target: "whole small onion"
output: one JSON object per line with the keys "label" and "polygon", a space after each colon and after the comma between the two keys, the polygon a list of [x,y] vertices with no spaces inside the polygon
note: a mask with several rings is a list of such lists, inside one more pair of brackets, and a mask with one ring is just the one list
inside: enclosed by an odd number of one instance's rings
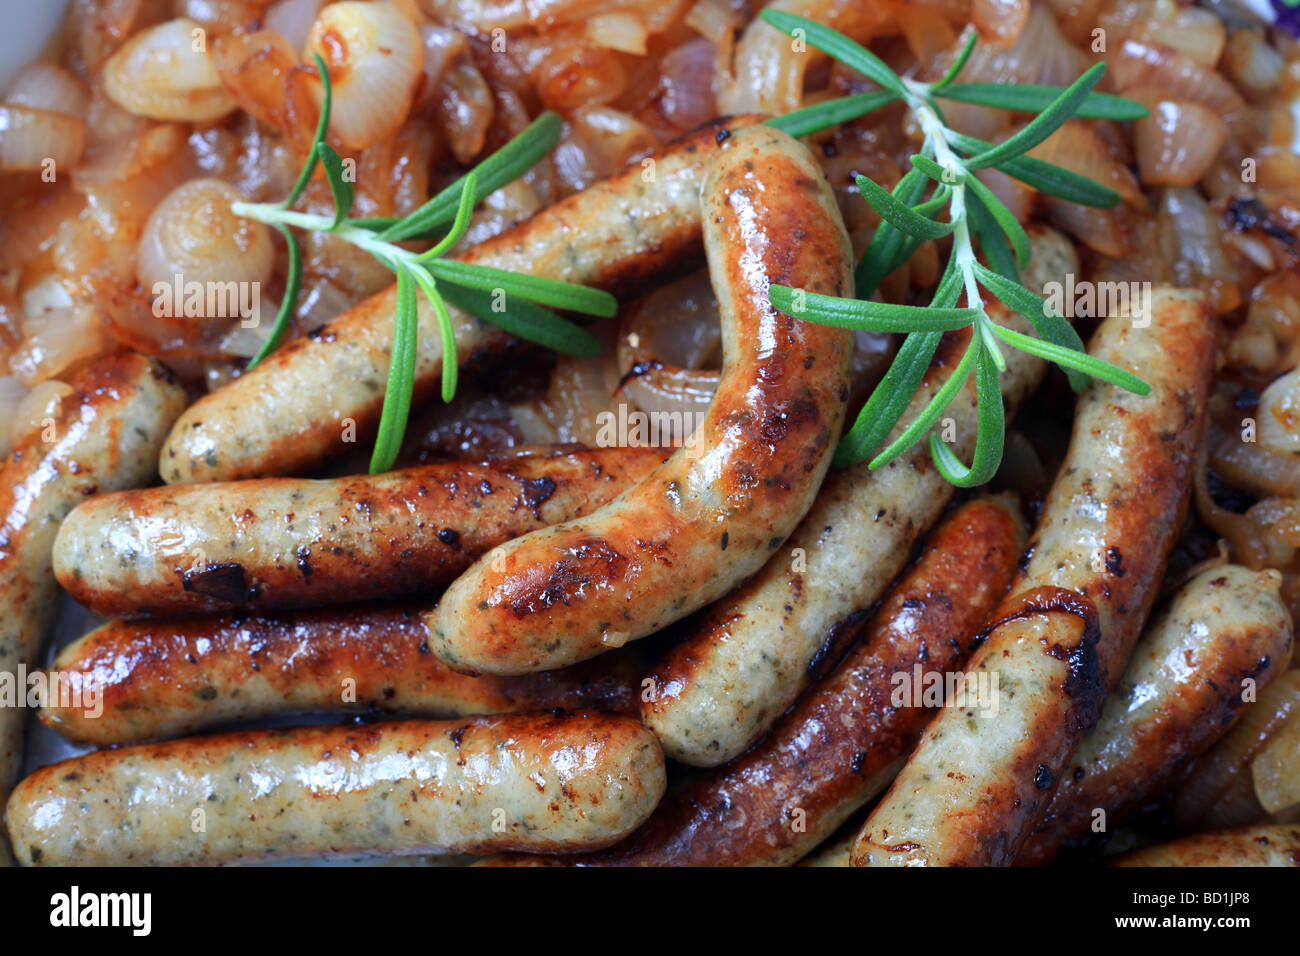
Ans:
{"label": "whole small onion", "polygon": [[1140,89],[1126,91],[1125,95],[1147,106],[1150,114],[1134,123],[1136,149],[1141,178],[1145,185],[1166,185],[1189,186],[1199,181],[1215,161],[1227,137],[1228,129],[1223,120],[1208,108],[1194,102],[1173,98],[1160,90]]}
{"label": "whole small onion", "polygon": [[193,20],[179,17],[138,33],[109,58],[103,73],[105,91],[114,102],[130,113],[155,119],[210,123],[236,108],[236,101],[223,87],[202,27]]}
{"label": "whole small onion", "polygon": [[274,252],[269,229],[264,224],[237,216],[231,210],[231,204],[246,199],[232,186],[215,178],[188,181],[171,192],[155,208],[146,223],[137,254],[137,278],[146,292],[152,291],[158,283],[173,288],[179,274],[182,283],[239,283],[258,288],[270,279],[274,263]]}
{"label": "whole small onion", "polygon": [[44,169],[51,160],[58,167],[72,169],[81,157],[85,140],[84,124],[81,119],[62,113],[9,105],[0,105],[0,172],[30,172]]}
{"label": "whole small onion", "polygon": [[1300,453],[1300,369],[1296,369],[1278,378],[1267,387],[1260,397],[1258,435],[1259,443],[1284,452]]}
{"label": "whole small onion", "polygon": [[307,54],[319,53],[325,61],[331,79],[333,94],[330,130],[346,148],[361,149],[395,134],[407,117],[423,69],[424,49],[415,23],[396,5],[347,1],[324,6],[311,28],[307,42]]}
{"label": "whole small onion", "polygon": [[30,434],[43,428],[46,422],[56,417],[63,401],[73,391],[70,385],[56,379],[47,379],[28,391],[17,404],[13,412],[12,424],[8,436],[14,448],[20,446]]}
{"label": "whole small onion", "polygon": [[11,82],[4,96],[4,101],[9,104],[33,109],[67,114],[85,120],[89,101],[89,92],[84,83],[67,69],[52,63],[34,63],[21,70]]}

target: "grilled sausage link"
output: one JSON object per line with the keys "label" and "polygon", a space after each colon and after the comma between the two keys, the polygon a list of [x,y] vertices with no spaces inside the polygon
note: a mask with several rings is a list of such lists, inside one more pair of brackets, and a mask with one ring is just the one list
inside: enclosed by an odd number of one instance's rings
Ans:
{"label": "grilled sausage link", "polygon": [[709,603],[759,568],[793,529],[813,501],[841,428],[847,391],[851,335],[847,331],[798,321],[776,310],[767,299],[769,282],[835,295],[852,295],[851,251],[838,208],[822,171],[802,144],[767,126],[736,128],[709,162],[704,186],[705,246],[722,319],[724,362],[717,396],[691,444],[614,502],[588,517],[517,538],[455,580],[427,620],[435,652],[455,668],[471,672],[514,674],[564,666],[651,633]]}
{"label": "grilled sausage link", "polygon": [[987,498],[958,508],[929,536],[923,553],[883,601],[857,644],[838,669],[815,685],[763,740],[730,764],[705,771],[669,793],[649,821],[629,838],[603,852],[562,858],[562,862],[579,865],[737,866],[744,865],[789,865],[806,855],[869,799],[885,787],[934,711],[913,683],[922,684],[922,674],[958,674],[971,648],[970,638],[1001,598],[1015,573],[1026,533],[1014,505]]}
{"label": "grilled sausage link", "polygon": [[1264,825],[1190,836],[1161,845],[1130,852],[1116,859],[1113,865],[1129,867],[1300,867],[1300,825]]}
{"label": "grilled sausage link", "polygon": [[101,496],[82,504],[67,517],[54,546],[54,569],[62,585],[80,602],[105,617],[130,618],[315,606],[401,595],[446,585],[483,553],[520,534],[589,513],[650,473],[666,456],[660,449],[620,447],[551,455],[539,454],[493,462],[434,464],[386,474],[354,476],[324,481],[283,478],[148,489]]}
{"label": "grilled sausage link", "polygon": [[[57,588],[51,568],[51,550],[60,522],[78,503],[99,492],[143,484],[155,479],[157,453],[168,428],[184,408],[187,396],[165,367],[140,355],[125,353],[99,360],[69,382],[71,389],[52,419],[21,442],[0,471],[0,670],[12,676],[16,687],[27,686],[17,675],[18,669],[32,667],[55,605]],[[25,711],[19,707],[0,707],[0,800],[8,794],[19,770]]]}
{"label": "grilled sausage link", "polygon": [[662,754],[654,737],[637,722],[617,715],[526,714],[447,721],[413,721],[356,727],[313,727],[216,735],[93,753],[39,769],[14,790],[7,808],[7,826],[21,863],[57,865],[212,864],[328,854],[521,851],[550,852],[607,846],[646,820],[666,786]]}
{"label": "grilled sausage link", "polygon": [[860,832],[854,851],[855,865],[1009,865],[1049,799],[1071,754],[1097,721],[1104,694],[1120,678],[1158,589],[1168,555],[1184,517],[1212,372],[1214,326],[1197,295],[1167,289],[1156,292],[1149,327],[1136,327],[1128,316],[1113,316],[1101,324],[1093,340],[1091,353],[1137,373],[1152,387],[1145,397],[1097,382],[1079,400],[1069,453],[1048,497],[1023,570],[970,663],[972,673],[998,679],[1000,706],[996,721],[969,721],[965,710],[945,710],[927,728],[916,751]]}
{"label": "grilled sausage link", "polygon": [[451,671],[430,652],[418,610],[404,607],[354,607],[292,613],[142,622],[110,622],[63,649],[50,667],[67,689],[43,705],[40,720],[73,741],[101,746],[134,743],[183,735],[228,722],[296,712],[378,712],[433,717],[451,717],[531,710],[601,708],[632,714],[643,671],[631,656],[622,651],[567,669],[514,678],[474,678]]}
{"label": "grilled sausage link", "polygon": [[[162,479],[171,484],[301,474],[344,447],[343,434],[350,421],[361,438],[377,426],[386,384],[394,323],[395,286],[355,306],[310,336],[290,342],[252,370],[200,400],[178,421],[161,454]],[[459,261],[604,288],[616,294],[631,293],[667,273],[689,269],[697,263],[701,230],[700,185],[706,160],[717,151],[719,130],[758,121],[757,116],[715,121],[650,157],[654,165],[639,164],[541,211],[528,220],[454,257]],[[451,307],[457,355],[468,364],[501,357],[513,340],[498,328]],[[415,376],[415,402],[435,393],[441,376],[442,342],[431,306],[421,297]]]}
{"label": "grilled sausage link", "polygon": [[1017,865],[1040,865],[1050,861],[1066,844],[1088,837],[1096,809],[1104,810],[1108,830],[1176,782],[1190,763],[1227,731],[1243,708],[1246,680],[1261,689],[1285,669],[1291,651],[1292,624],[1280,596],[1280,575],[1275,571],[1256,572],[1237,565],[1209,568],[1184,585],[1139,641],[1127,672],[1106,701],[1099,722],[1072,758],[1046,813],[1016,858]]}
{"label": "grilled sausage link", "polygon": [[[806,517],[789,541],[758,573],[692,623],[687,638],[669,650],[652,671],[652,694],[642,703],[642,720],[655,731],[669,756],[696,766],[713,766],[734,758],[759,738],[815,678],[818,662],[831,655],[842,622],[875,603],[904,565],[914,545],[941,513],[955,490],[932,465],[927,443],[923,442],[881,469],[869,470],[867,461],[830,474]],[[1034,269],[1024,278],[1033,288],[1077,270],[1077,257],[1068,239],[1053,231],[1041,228],[1032,234]],[[891,437],[892,441],[925,407],[962,357],[968,332],[946,337],[917,393]],[[1009,414],[1038,385],[1046,369],[1042,361],[1022,352],[1011,351],[1000,383]],[[973,381],[944,412],[953,422],[957,454],[969,458],[976,433],[977,407]],[[1022,318],[994,305],[988,311],[995,321],[1021,332],[1033,331]]]}

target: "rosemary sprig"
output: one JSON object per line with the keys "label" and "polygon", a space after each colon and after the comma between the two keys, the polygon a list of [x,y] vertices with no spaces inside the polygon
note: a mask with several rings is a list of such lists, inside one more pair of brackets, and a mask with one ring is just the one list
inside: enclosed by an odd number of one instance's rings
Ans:
{"label": "rosemary sprig", "polygon": [[[599,342],[584,329],[541,306],[598,316],[614,316],[618,302],[608,293],[576,284],[441,258],[465,235],[473,207],[482,197],[519,177],[556,146],[562,123],[554,113],[545,113],[505,146],[404,218],[349,219],[356,187],[345,175],[342,158],[325,140],[331,105],[331,82],[322,58],[314,55],[324,91],[320,118],[305,164],[288,196],[279,203],[233,203],[232,210],[238,215],[270,224],[282,233],[289,247],[289,264],[285,293],[269,336],[248,367],[256,366],[281,343],[290,325],[301,285],[302,257],[292,228],[329,233],[371,254],[396,275],[393,347],[378,433],[370,464],[371,473],[388,470],[396,459],[407,424],[413,394],[418,343],[418,297],[421,292],[432,306],[443,348],[441,395],[448,402],[456,392],[458,367],[453,323],[446,301],[514,335],[562,352],[583,356],[599,354]],[[319,165],[323,169],[334,200],[333,215],[323,216],[292,211]],[[438,240],[425,252],[414,252],[395,243],[421,239]]]}
{"label": "rosemary sprig", "polygon": [[[975,374],[978,425],[972,464],[968,467],[932,432],[928,446],[937,469],[951,483],[968,488],[990,481],[1002,460],[1005,424],[998,377],[1006,367],[1001,345],[1017,348],[1061,366],[1077,392],[1098,378],[1142,395],[1150,386],[1128,371],[1088,355],[1078,334],[1064,319],[1045,310],[1043,300],[1019,281],[1019,270],[1027,266],[1032,252],[1026,231],[995,194],[976,178],[975,170],[993,167],[1043,192],[1088,205],[1109,207],[1121,200],[1114,191],[1070,171],[1025,155],[1073,116],[1129,121],[1147,115],[1141,104],[1093,91],[1106,66],[1098,63],[1067,88],[954,83],[975,45],[973,33],[941,80],[925,83],[898,75],[871,52],[838,32],[799,16],[768,9],[760,14],[772,26],[798,36],[879,84],[883,90],[823,102],[769,122],[798,136],[851,118],[853,108],[873,109],[901,99],[921,128],[924,145],[892,192],[860,175],[856,180],[861,195],[882,218],[855,272],[857,299],[842,299],[773,284],[769,294],[774,307],[810,322],[871,331],[907,333],[895,359],[836,451],[835,464],[841,467],[871,458],[869,468],[880,468],[914,446],[934,425],[971,376]],[[951,236],[951,255],[928,308],[868,301],[885,277],[908,260],[921,242]],[[935,97],[1035,114],[1016,134],[996,145],[957,133],[946,125]],[[919,414],[882,450],[881,446],[903,416],[923,378],[943,332],[970,326],[973,331],[961,360]],[[986,313],[981,288],[1030,321],[1038,338],[996,325]],[[991,269],[975,258],[976,241]],[[954,307],[964,292],[965,308]]]}

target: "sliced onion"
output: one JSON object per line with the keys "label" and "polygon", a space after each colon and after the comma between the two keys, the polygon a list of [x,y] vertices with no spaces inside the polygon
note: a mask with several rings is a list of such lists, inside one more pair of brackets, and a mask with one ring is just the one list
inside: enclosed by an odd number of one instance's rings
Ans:
{"label": "sliced onion", "polygon": [[422,24],[419,29],[424,52],[423,67],[425,78],[425,90],[432,92],[441,84],[444,74],[454,57],[468,50],[468,41],[464,34],[450,28],[431,24]]}
{"label": "sliced onion", "polygon": [[1229,271],[1222,247],[1219,221],[1197,189],[1172,187],[1165,190],[1160,199],[1158,217],[1160,226],[1161,244],[1166,260],[1171,264],[1173,277],[1179,285],[1195,288],[1201,286],[1207,279],[1214,280],[1228,275]]}
{"label": "sliced onion", "polygon": [[982,39],[997,46],[1006,47],[1013,45],[1025,26],[1029,13],[1030,3],[1026,0],[972,0],[971,9],[971,20],[979,32]]}
{"label": "sliced onion", "polygon": [[1292,715],[1290,719],[1272,735],[1251,763],[1251,772],[1257,797],[1264,809],[1270,813],[1278,813],[1300,803],[1300,715]]}
{"label": "sliced onion", "polygon": [[[0,375],[0,421],[18,423],[17,411],[29,389],[18,378],[12,375]],[[7,459],[13,449],[12,428],[0,428],[0,459]]]}
{"label": "sliced onion", "polygon": [[34,386],[45,380],[59,375],[70,367],[99,353],[105,345],[94,309],[79,304],[67,307],[47,310],[37,315],[25,317],[23,321],[24,341],[10,357],[10,369],[25,385]]}
{"label": "sliced onion", "polygon": [[580,36],[563,36],[556,39],[541,57],[532,74],[539,94],[546,108],[567,112],[582,106],[607,104],[618,98],[626,89],[627,75],[619,56],[612,51],[594,46]]}
{"label": "sliced onion", "polygon": [[213,37],[252,28],[262,19],[264,9],[270,0],[176,0],[174,7],[175,15],[196,21]]}
{"label": "sliced onion", "polygon": [[1259,404],[1260,414],[1257,437],[1261,444],[1281,452],[1300,454],[1300,369],[1295,369],[1272,382],[1261,395]]}
{"label": "sliced onion", "polygon": [[495,112],[495,101],[490,88],[467,49],[463,49],[452,57],[445,69],[434,99],[434,113],[446,134],[453,153],[461,165],[469,165],[483,149]]}
{"label": "sliced onion", "polygon": [[680,131],[692,130],[717,114],[714,77],[717,60],[717,53],[712,41],[697,37],[691,39],[669,51],[659,64],[659,89],[655,102],[656,107],[669,125]]}
{"label": "sliced onion", "polygon": [[329,131],[346,147],[359,150],[394,134],[406,119],[423,69],[424,50],[414,22],[394,4],[343,1],[325,6],[313,24],[307,42],[307,54],[320,53],[328,67],[334,92]]}
{"label": "sliced onion", "polygon": [[1248,517],[1257,525],[1270,531],[1292,548],[1300,548],[1300,498],[1265,498],[1253,505],[1247,512]]}
{"label": "sliced onion", "polygon": [[643,21],[634,13],[619,11],[597,14],[587,21],[585,30],[588,38],[597,45],[608,49],[639,56],[645,56],[648,31]]}
{"label": "sliced onion", "polygon": [[81,157],[84,146],[84,125],[82,120],[64,113],[43,111],[20,106],[0,105],[0,172],[31,172],[51,169],[56,178],[60,168],[71,170]]}
{"label": "sliced onion", "polygon": [[1045,194],[1042,198],[1043,209],[1049,222],[1095,251],[1111,257],[1120,257],[1128,254],[1131,248],[1128,219],[1124,207],[1102,209],[1085,206]]}
{"label": "sliced onion", "polygon": [[42,429],[46,422],[56,417],[64,399],[73,393],[72,388],[66,383],[53,379],[47,379],[30,390],[17,405],[13,412],[12,424],[8,435],[12,448],[22,445],[29,435]]}
{"label": "sliced onion", "polygon": [[1109,44],[1129,39],[1159,43],[1185,54],[1203,66],[1212,67],[1217,63],[1225,44],[1225,28],[1219,17],[1207,10],[1156,0],[1123,0],[1099,18],[1098,24],[1106,33]]}
{"label": "sliced onion", "polygon": [[1201,104],[1223,118],[1244,110],[1245,103],[1230,83],[1211,68],[1203,65],[1184,53],[1158,43],[1127,40],[1109,55],[1116,85],[1121,92],[1132,89],[1153,87],[1167,90],[1170,95]]}
{"label": "sliced onion", "polygon": [[142,26],[143,0],[78,0],[66,19],[73,31],[76,53],[84,63],[88,74],[97,74],[115,51],[119,49],[131,34]]}
{"label": "sliced onion", "polygon": [[1286,63],[1282,55],[1267,41],[1262,28],[1232,30],[1229,35],[1222,63],[1222,68],[1227,77],[1240,88],[1257,97],[1264,96],[1276,90],[1282,82]]}
{"label": "sliced onion", "polygon": [[284,37],[293,51],[304,49],[312,24],[316,18],[324,0],[281,0],[269,7],[263,20],[265,29],[277,32]]}
{"label": "sliced onion", "polygon": [[1198,103],[1172,98],[1159,89],[1139,88],[1126,91],[1125,95],[1147,106],[1150,114],[1134,123],[1134,133],[1138,162],[1143,185],[1191,186],[1203,177],[1217,158],[1228,135],[1228,126],[1215,113]]}
{"label": "sliced onion", "polygon": [[[1070,43],[1062,33],[1049,9],[1044,4],[1032,4],[1023,27],[1012,46],[1004,48],[984,43],[977,44],[961,75],[962,82],[975,82],[1039,84],[1066,86],[1091,66],[1089,57]],[[937,68],[946,68],[946,62]]]}
{"label": "sliced onion", "polygon": [[1228,484],[1258,496],[1300,497],[1300,456],[1275,450],[1258,442],[1243,442],[1239,435],[1230,435],[1215,445],[1210,456],[1210,465]]}
{"label": "sliced onion", "polygon": [[1251,787],[1249,765],[1271,737],[1300,711],[1300,670],[1292,670],[1280,675],[1259,693],[1257,701],[1246,706],[1236,724],[1218,744],[1197,761],[1194,771],[1174,798],[1174,815],[1180,826],[1190,829],[1201,823],[1242,779]]}
{"label": "sliced onion", "polygon": [[589,166],[597,178],[604,178],[619,170],[631,160],[654,151],[658,143],[652,131],[642,123],[626,113],[604,106],[593,106],[577,109],[572,116],[573,135],[581,140],[585,148]]}
{"label": "sliced onion", "polygon": [[111,99],[128,112],[155,119],[200,122],[214,121],[237,107],[235,100],[223,87],[210,50],[194,38],[203,35],[202,27],[190,19],[178,18],[136,34],[109,59],[103,74],[105,89]]}
{"label": "sliced onion", "polygon": [[1033,215],[1037,200],[1037,191],[993,167],[978,170],[977,176],[1011,212],[1018,221],[1027,222]]}
{"label": "sliced onion", "polygon": [[21,70],[11,82],[4,96],[4,101],[12,105],[51,112],[64,113],[84,120],[89,102],[89,90],[71,71],[52,63],[34,63]]}
{"label": "sliced onion", "polygon": [[648,294],[625,311],[618,338],[618,371],[621,379],[620,390],[643,411],[654,413],[694,413],[707,411],[720,380],[720,371],[701,367],[718,356],[721,343],[721,334],[717,303],[705,269]]}
{"label": "sliced onion", "polygon": [[311,71],[299,67],[298,58],[289,41],[275,31],[262,30],[257,32],[220,37],[213,44],[213,55],[220,79],[241,108],[260,121],[288,135],[299,150],[306,150],[315,130],[317,105],[312,95]]}
{"label": "sliced onion", "polygon": [[1083,121],[1069,120],[1054,133],[1028,153],[1032,157],[1061,166],[1109,187],[1119,193],[1124,202],[1145,207],[1145,198],[1131,171],[1113,157],[1106,142],[1096,128]]}

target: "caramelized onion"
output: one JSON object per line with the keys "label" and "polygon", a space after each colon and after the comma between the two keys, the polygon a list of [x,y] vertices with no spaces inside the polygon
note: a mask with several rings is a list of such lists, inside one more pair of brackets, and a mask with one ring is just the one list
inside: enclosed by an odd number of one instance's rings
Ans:
{"label": "caramelized onion", "polygon": [[1015,43],[1026,23],[1029,13],[1030,3],[1026,0],[972,0],[971,9],[971,20],[979,32],[982,39],[997,46],[1008,47]]}
{"label": "caramelized onion", "polygon": [[46,170],[53,161],[56,177],[59,168],[72,169],[80,159],[84,146],[84,125],[81,119],[59,112],[49,112],[20,106],[0,105],[0,172],[26,172]]}
{"label": "caramelized onion", "polygon": [[89,102],[89,92],[85,85],[72,73],[60,66],[50,63],[34,63],[24,68],[14,77],[4,95],[4,101],[9,104],[33,109],[67,114],[81,119],[85,118]]}
{"label": "caramelized onion", "polygon": [[20,445],[31,433],[40,430],[57,416],[62,402],[73,390],[68,384],[54,379],[47,379],[34,387],[19,401],[13,410],[12,425],[8,434],[13,447]]}
{"label": "caramelized onion", "polygon": [[[13,422],[16,427],[19,421],[17,412],[28,389],[17,377],[3,374],[0,378],[0,421]],[[0,458],[8,458],[13,448],[12,434],[15,429],[0,427]]]}
{"label": "caramelized onion", "polygon": [[1246,104],[1230,83],[1211,68],[1201,64],[1186,54],[1159,43],[1128,40],[1109,53],[1115,84],[1122,93],[1132,89],[1153,87],[1167,90],[1170,95],[1201,104],[1223,118],[1242,111]]}
{"label": "caramelized onion", "polygon": [[1282,812],[1300,803],[1300,715],[1293,714],[1290,719],[1273,733],[1250,765],[1256,795],[1263,808],[1271,814]]}
{"label": "caramelized onion", "polygon": [[423,68],[424,54],[419,33],[411,19],[394,4],[346,1],[325,5],[310,30],[306,54],[319,53],[327,64],[333,89],[330,131],[344,147],[359,150],[395,134],[406,118]]}
{"label": "caramelized onion", "polygon": [[1189,186],[1200,180],[1217,158],[1228,135],[1227,125],[1214,112],[1198,103],[1174,98],[1161,90],[1139,88],[1126,91],[1127,96],[1146,105],[1150,111],[1148,116],[1135,122],[1134,128],[1137,156],[1142,182],[1146,185],[1166,185]]}
{"label": "caramelized onion", "polygon": [[260,121],[287,134],[300,152],[307,149],[314,134],[317,106],[311,92],[311,72],[299,67],[297,55],[287,39],[271,29],[217,38],[213,46],[214,61],[222,82],[241,108]]}
{"label": "caramelized onion", "polygon": [[235,100],[223,87],[211,53],[207,48],[203,29],[191,19],[179,18],[138,33],[111,56],[104,69],[104,87],[109,97],[122,108],[137,115],[156,119],[201,122],[214,121],[237,107]]}
{"label": "caramelized onion", "polygon": [[1300,369],[1295,369],[1271,383],[1262,393],[1259,404],[1260,416],[1258,428],[1258,439],[1261,444],[1276,451],[1300,455]]}

